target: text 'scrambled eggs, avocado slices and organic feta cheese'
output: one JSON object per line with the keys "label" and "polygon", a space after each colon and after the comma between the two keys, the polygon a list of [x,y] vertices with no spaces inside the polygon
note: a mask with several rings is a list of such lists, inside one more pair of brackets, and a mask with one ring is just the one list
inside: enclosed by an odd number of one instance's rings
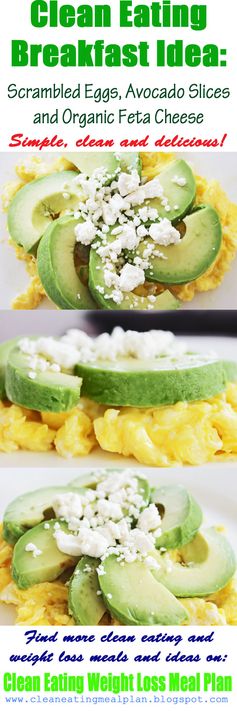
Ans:
{"label": "text 'scrambled eggs, avocado slices and organic feta cheese'", "polygon": [[[18,623],[96,625],[100,624],[143,625],[236,624],[237,594],[234,587],[236,563],[232,548],[225,536],[214,527],[202,529],[202,512],[198,504],[183,486],[160,486],[151,490],[146,476],[130,469],[121,470],[99,470],[78,478],[66,486],[46,488],[26,493],[10,503],[4,514],[0,574],[0,600],[16,606]],[[217,602],[223,595],[224,607]]]}
{"label": "text 'scrambled eggs, avocado slices and organic feta cheese'", "polygon": [[177,464],[200,464],[225,457],[234,457],[237,453],[237,363],[221,361],[215,353],[200,354],[191,352],[187,344],[167,331],[150,331],[142,333],[116,327],[111,334],[103,333],[94,339],[81,330],[73,329],[60,338],[47,337],[21,338],[0,345],[0,452],[10,452],[20,449],[39,451],[47,451],[53,448],[64,457],[87,455],[97,444],[105,451],[134,457],[143,464],[155,466],[173,466]]}
{"label": "text 'scrambled eggs, avocado slices and organic feta cheese'", "polygon": [[8,196],[8,228],[19,257],[26,260],[33,278],[28,292],[15,300],[15,308],[31,308],[36,306],[44,294],[60,309],[140,309],[159,310],[179,308],[180,300],[190,300],[195,292],[215,288],[220,282],[237,250],[237,206],[231,204],[216,182],[207,183],[204,179],[196,177],[186,161],[162,154],[114,153],[110,152],[66,154],[53,169],[36,162],[27,170],[24,166],[17,170],[23,181],[17,185],[7,186],[4,197]]}

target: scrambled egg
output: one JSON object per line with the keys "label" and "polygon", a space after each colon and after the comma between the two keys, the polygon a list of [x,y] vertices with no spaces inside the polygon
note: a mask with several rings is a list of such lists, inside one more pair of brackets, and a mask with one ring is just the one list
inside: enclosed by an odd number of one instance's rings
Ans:
{"label": "scrambled egg", "polygon": [[[26,590],[19,590],[11,578],[11,560],[13,548],[2,539],[2,527],[0,527],[0,601],[14,606],[16,610],[16,624],[23,625],[35,625],[39,626],[48,625],[74,625],[74,621],[68,612],[68,586],[60,581],[37,584]],[[233,580],[223,590],[206,599],[194,598],[180,600],[189,613],[188,625],[237,625],[237,591]],[[116,620],[112,620],[107,613],[101,620],[101,624],[120,624]]]}
{"label": "scrambled egg", "polygon": [[[213,180],[209,182],[204,178],[196,175],[197,189],[196,204],[208,203],[218,211],[221,220],[223,236],[221,248],[215,261],[206,273],[193,282],[178,286],[168,286],[178,298],[184,301],[192,300],[196,292],[208,291],[216,288],[222,281],[226,271],[228,271],[237,251],[237,205],[231,203],[227,196],[217,181]],[[37,157],[16,166],[16,172],[19,180],[12,181],[5,186],[3,197],[3,206],[6,211],[10,201],[18,190],[30,181],[56,171],[68,169],[74,169],[72,165],[62,157],[50,164],[44,163],[41,158]],[[45,293],[37,272],[37,265],[35,257],[25,253],[23,249],[11,242],[16,252],[17,258],[26,262],[26,267],[31,279],[26,292],[16,297],[12,304],[13,309],[33,309],[37,307],[45,295]],[[173,155],[168,153],[142,153],[143,175],[150,179],[156,175],[173,159]],[[155,284],[151,293],[158,294],[165,290],[165,285]],[[146,288],[149,292],[152,286],[146,283]]]}
{"label": "scrambled egg", "polygon": [[60,455],[66,457],[82,455],[87,455],[96,443],[93,427],[93,422],[91,418],[79,408],[71,411],[65,414],[59,412],[59,415],[51,413],[36,413],[14,405],[9,405],[5,403],[0,403],[0,451],[5,452],[13,452],[19,449],[41,452],[45,452],[51,450],[54,446]]}
{"label": "scrambled egg", "polygon": [[173,405],[156,408],[107,408],[82,398],[79,406],[66,413],[39,413],[8,403],[0,403],[0,452],[11,452],[21,449],[41,452],[55,449],[61,457],[87,456],[96,445],[106,451],[120,454],[127,457],[132,456],[142,464],[154,466],[174,466],[178,464],[200,465],[206,462],[237,455],[237,384],[229,384],[224,392],[205,401],[181,402]]}
{"label": "scrambled egg", "polygon": [[142,409],[135,408],[107,409],[102,417],[97,418],[94,423],[94,428],[97,440],[102,448],[107,451],[120,453],[126,456],[134,456],[140,463],[155,466],[174,466],[180,464],[200,465],[222,455],[230,455],[237,454],[237,405],[236,400],[237,384],[229,384],[225,392],[215,397],[205,401],[185,402],[179,402],[175,405]]}

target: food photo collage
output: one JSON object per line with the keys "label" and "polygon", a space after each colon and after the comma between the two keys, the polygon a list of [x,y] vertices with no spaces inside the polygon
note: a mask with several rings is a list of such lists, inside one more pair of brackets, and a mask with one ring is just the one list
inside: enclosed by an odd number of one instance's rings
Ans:
{"label": "food photo collage", "polygon": [[178,152],[122,153],[85,151],[76,153],[3,153],[0,171],[1,210],[0,217],[0,587],[0,625],[55,626],[233,626],[237,625],[237,226],[237,171],[235,153]]}

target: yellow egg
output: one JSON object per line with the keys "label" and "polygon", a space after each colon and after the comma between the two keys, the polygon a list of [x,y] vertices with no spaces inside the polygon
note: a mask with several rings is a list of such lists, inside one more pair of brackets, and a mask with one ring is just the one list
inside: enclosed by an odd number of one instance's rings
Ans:
{"label": "yellow egg", "polygon": [[14,440],[20,449],[28,450],[32,451],[41,452],[49,451],[52,447],[55,435],[55,432],[46,425],[42,425],[37,423],[26,422],[22,425],[17,425],[14,429],[13,434]]}
{"label": "yellow egg", "polygon": [[[0,601],[16,606],[16,624],[25,625],[69,625],[74,623],[68,612],[68,589],[63,582],[58,581],[51,583],[44,583],[32,586],[26,590],[21,590],[12,582],[0,593]],[[1,572],[0,574],[0,586],[1,584]]]}
{"label": "yellow egg", "polygon": [[186,609],[189,615],[189,621],[184,624],[193,625],[212,625],[217,626],[222,625],[226,625],[227,623],[224,610],[218,608],[214,603],[205,601],[204,599],[196,598],[187,598],[183,599],[179,599]]}
{"label": "yellow egg", "polygon": [[42,300],[42,298],[46,295],[42,285],[39,278],[37,274],[32,277],[28,286],[25,292],[16,297],[15,298],[12,303],[12,308],[15,310],[31,310],[35,309],[39,305]]}
{"label": "yellow egg", "polygon": [[74,408],[74,409],[68,412],[62,412],[58,413],[50,412],[41,412],[41,418],[42,422],[55,430],[57,430],[61,428],[64,424],[66,420],[70,416],[77,413],[78,412],[77,408]]}
{"label": "yellow egg", "polygon": [[96,418],[94,422],[94,428],[97,440],[103,450],[128,456],[134,456],[140,463],[155,466],[174,466],[178,464],[200,465],[221,456],[234,455],[237,451],[237,384],[231,384],[224,393],[206,401],[188,402],[180,402],[174,405],[157,408],[138,409],[134,408],[107,409],[103,416]]}
{"label": "yellow egg", "polygon": [[81,456],[87,456],[95,444],[95,440],[92,423],[89,417],[84,413],[78,410],[76,414],[70,415],[62,426],[58,430],[54,440],[56,449],[59,454],[64,457]]}
{"label": "yellow egg", "polygon": [[228,403],[230,403],[231,406],[234,411],[237,412],[237,388],[235,383],[229,383],[227,384],[226,395],[226,399]]}
{"label": "yellow egg", "polygon": [[237,625],[237,582],[234,577],[228,584],[225,588],[218,592],[208,597],[209,600],[214,602],[218,607],[222,607],[225,613],[227,622],[228,624]]}

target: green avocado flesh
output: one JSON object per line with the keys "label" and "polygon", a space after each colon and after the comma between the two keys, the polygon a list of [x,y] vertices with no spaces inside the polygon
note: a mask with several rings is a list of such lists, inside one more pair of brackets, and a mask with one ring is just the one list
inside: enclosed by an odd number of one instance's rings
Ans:
{"label": "green avocado flesh", "polygon": [[116,556],[110,555],[103,563],[105,574],[99,576],[99,582],[106,605],[114,617],[124,624],[137,625],[176,625],[181,624],[188,619],[188,615],[182,604],[161,584],[156,580],[145,563],[137,561],[133,563],[126,563],[122,566],[117,560]]}
{"label": "green avocado flesh", "polygon": [[[68,492],[68,486],[48,487],[30,492],[18,497],[11,502],[5,511],[3,521],[3,538],[9,543],[14,545],[19,538],[29,529],[46,520],[54,517],[53,502],[57,496]],[[83,489],[78,487],[75,493],[83,493]],[[70,490],[75,491],[71,485]]]}
{"label": "green avocado flesh", "polygon": [[160,569],[153,568],[152,573],[156,580],[160,581],[164,585],[177,597],[202,597],[216,592],[225,587],[234,574],[236,567],[236,563],[234,553],[226,538],[213,527],[196,535],[192,542],[180,549],[180,553],[182,558],[182,563],[173,562],[171,566],[171,570],[167,571],[164,559],[160,555],[154,554],[156,559],[160,565]]}
{"label": "green avocado flesh", "polygon": [[63,210],[72,209],[78,205],[79,195],[78,187],[75,183],[76,172],[72,171],[63,171],[51,174],[33,181],[23,187],[19,190],[11,201],[8,213],[8,227],[11,238],[18,244],[22,246],[26,252],[31,252],[35,250],[38,243],[44,232],[52,220],[56,219]]}
{"label": "green avocado flesh", "polygon": [[137,494],[142,496],[143,500],[143,508],[145,508],[149,505],[151,492],[150,491],[150,487],[149,483],[147,479],[143,479],[141,476],[136,475],[136,476],[138,483],[137,490]]}
{"label": "green avocado flesh", "polygon": [[82,385],[81,394],[99,403],[109,405],[145,407],[173,404],[179,401],[192,401],[210,397],[224,390],[226,385],[226,377],[221,361],[202,361],[202,356],[197,356],[197,362],[192,355],[187,354],[184,360],[180,359],[158,358],[149,362],[135,359],[118,359],[114,362],[110,361],[99,361],[86,364],[78,363],[75,368],[75,372],[82,378]]}
{"label": "green avocado flesh", "polygon": [[232,361],[223,361],[223,365],[226,376],[228,382],[236,382],[237,380],[237,363]]}
{"label": "green avocado flesh", "polygon": [[[111,474],[114,470],[115,473],[118,470],[111,469],[107,470],[101,469],[84,473],[83,473],[74,479],[69,482],[68,488],[72,488],[77,489],[83,487],[94,489],[101,479],[104,478],[105,473]],[[101,470],[101,478],[99,474]]]}
{"label": "green avocado flesh", "polygon": [[[165,259],[157,257],[151,258],[151,265],[145,273],[147,280],[168,284],[183,284],[194,280],[207,271],[216,258],[221,246],[222,236],[222,230],[220,220],[216,211],[210,206],[205,205],[199,208],[185,217],[183,221],[186,230],[185,234],[177,244],[165,246],[158,246]],[[153,241],[149,238],[144,240],[139,246],[136,251],[141,258],[147,245]]]}
{"label": "green avocado flesh", "polygon": [[[68,533],[68,528],[65,522],[54,520],[41,523],[28,531],[18,540],[14,548],[12,563],[12,575],[14,580],[19,588],[24,589],[39,583],[55,581],[65,570],[76,564],[78,559],[74,557],[61,552],[58,548],[54,537],[55,529],[55,523],[59,523],[62,530]],[[30,543],[35,545],[38,550],[42,551],[41,554],[34,557],[32,553],[24,549]]]}
{"label": "green avocado flesh", "polygon": [[69,216],[61,218],[49,225],[39,245],[37,256],[38,273],[44,288],[49,298],[61,309],[97,309],[97,304],[93,299],[86,285],[84,285],[75,267],[74,254],[76,243],[75,227],[79,222],[84,222]]}
{"label": "green avocado flesh", "polygon": [[44,372],[37,371],[34,379],[29,378],[30,367],[28,357],[15,347],[10,353],[7,364],[6,371],[6,390],[8,399],[13,403],[24,406],[28,408],[40,411],[59,412],[64,412],[78,405],[80,399],[81,379],[75,376],[59,372],[54,372],[49,370]]}
{"label": "green avocado flesh", "polygon": [[[153,198],[145,201],[145,205],[157,209],[160,218],[167,218],[174,224],[190,211],[195,199],[196,191],[196,183],[191,169],[185,161],[180,159],[171,163],[158,175],[159,181],[163,189],[163,195],[168,200],[169,212],[161,202],[162,198]],[[185,181],[185,185],[181,186],[174,182],[175,175]]]}
{"label": "green avocado flesh", "polygon": [[8,358],[10,352],[16,345],[19,339],[15,338],[0,344],[0,400],[3,400],[7,398],[5,386],[6,370]]}
{"label": "green avocado flesh", "polygon": [[70,581],[69,590],[69,609],[77,625],[98,625],[101,619],[106,612],[106,608],[103,601],[102,595],[96,595],[100,591],[97,570],[101,560],[87,556],[83,556],[77,565]]}
{"label": "green avocado flesh", "polygon": [[152,494],[152,501],[156,504],[162,519],[161,524],[161,535],[156,540],[156,548],[164,547],[168,549],[179,548],[187,543],[194,538],[202,522],[202,511],[196,502],[189,494],[184,487],[178,485],[176,486],[165,486],[157,488]]}
{"label": "green avocado flesh", "polygon": [[138,153],[129,153],[131,152],[117,154],[107,151],[102,153],[98,152],[89,152],[67,153],[63,156],[69,161],[76,166],[79,171],[89,177],[91,177],[94,171],[103,167],[110,176],[114,177],[118,168],[125,172],[132,168],[137,170],[141,174],[141,161]]}

